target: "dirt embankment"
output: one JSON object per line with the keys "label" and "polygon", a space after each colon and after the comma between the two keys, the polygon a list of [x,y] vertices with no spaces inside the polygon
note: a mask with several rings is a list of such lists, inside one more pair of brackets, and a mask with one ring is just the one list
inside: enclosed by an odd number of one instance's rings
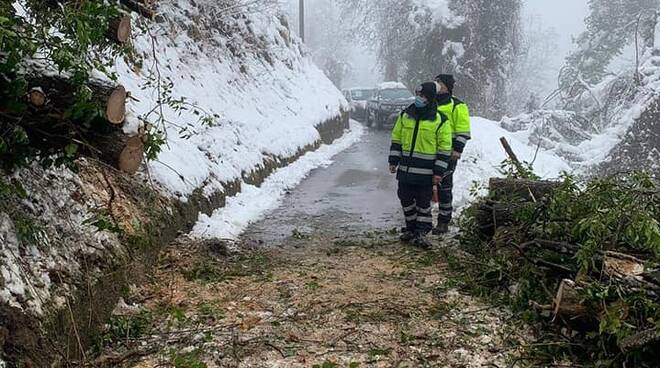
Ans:
{"label": "dirt embankment", "polygon": [[[202,188],[182,202],[162,196],[146,174],[140,178],[130,178],[95,161],[84,160],[79,163],[79,171],[75,173],[67,169],[47,170],[35,166],[11,177],[3,177],[1,182],[0,235],[3,243],[0,247],[0,301],[0,357],[10,366],[58,366],[87,361],[87,354],[81,353],[99,341],[99,327],[106,322],[119,298],[129,292],[129,285],[143,283],[162,247],[181,234],[189,231],[200,212],[208,214],[225,204],[226,198],[240,192],[240,180],[225,184],[225,191],[204,197]],[[305,153],[339,137],[348,125],[348,115],[343,114],[318,126],[322,139],[312,145],[302,148],[292,157],[270,157],[251,172],[243,173],[243,181],[258,185],[276,169],[287,165]]]}

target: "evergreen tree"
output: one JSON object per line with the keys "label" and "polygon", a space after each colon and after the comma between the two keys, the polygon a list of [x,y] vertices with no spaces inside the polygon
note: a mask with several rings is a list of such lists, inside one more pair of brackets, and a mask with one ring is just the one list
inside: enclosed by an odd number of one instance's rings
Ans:
{"label": "evergreen tree", "polygon": [[607,67],[615,57],[619,56],[625,46],[638,42],[637,47],[642,47],[646,40],[652,39],[653,32],[649,25],[660,5],[660,0],[589,0],[590,14],[585,21],[587,30],[576,38],[577,49],[568,56],[560,77],[560,87],[563,91],[565,96],[571,98],[579,95],[584,89],[601,81],[607,73]]}
{"label": "evergreen tree", "polygon": [[507,111],[509,104],[506,98],[510,89],[516,59],[520,51],[520,16],[522,4],[520,0],[455,0],[457,13],[466,17],[467,32],[464,43],[467,47],[464,57],[458,70],[461,83],[458,92],[473,100],[471,104],[476,112],[485,117],[496,119],[500,119]]}
{"label": "evergreen tree", "polygon": [[515,63],[521,50],[520,25],[521,0],[453,0],[450,7],[456,17],[461,17],[465,20],[459,24],[435,24],[433,29],[417,37],[406,58],[406,82],[412,85],[416,84],[442,72],[455,74],[458,80],[455,94],[466,99],[475,113],[490,118],[499,119],[508,111],[508,91],[512,83]]}

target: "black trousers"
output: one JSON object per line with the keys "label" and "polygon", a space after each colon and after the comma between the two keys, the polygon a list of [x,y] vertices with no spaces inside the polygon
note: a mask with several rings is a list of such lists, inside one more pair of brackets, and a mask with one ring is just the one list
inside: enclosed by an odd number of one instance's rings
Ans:
{"label": "black trousers", "polygon": [[451,159],[447,172],[443,177],[442,181],[438,188],[439,212],[438,219],[438,223],[450,223],[452,219],[453,209],[453,197],[452,193],[453,189],[453,177],[457,164],[457,160]]}
{"label": "black trousers", "polygon": [[418,185],[406,183],[400,181],[398,188],[398,196],[402,205],[406,222],[406,227],[407,231],[415,232],[423,234],[427,234],[433,227],[432,222],[431,204],[432,196],[432,185]]}

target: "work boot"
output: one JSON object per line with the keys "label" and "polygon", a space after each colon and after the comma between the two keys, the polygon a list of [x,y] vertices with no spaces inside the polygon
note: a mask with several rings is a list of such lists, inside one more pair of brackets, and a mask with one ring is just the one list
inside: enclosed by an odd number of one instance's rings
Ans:
{"label": "work boot", "polygon": [[404,230],[404,231],[400,236],[400,241],[406,243],[410,242],[415,239],[416,235],[414,232],[408,230]]}
{"label": "work boot", "polygon": [[425,235],[420,233],[417,233],[412,242],[412,245],[423,249],[429,249],[433,246],[432,245]]}
{"label": "work boot", "polygon": [[432,234],[435,235],[443,235],[448,233],[449,231],[449,224],[447,223],[438,223],[438,225],[432,230]]}

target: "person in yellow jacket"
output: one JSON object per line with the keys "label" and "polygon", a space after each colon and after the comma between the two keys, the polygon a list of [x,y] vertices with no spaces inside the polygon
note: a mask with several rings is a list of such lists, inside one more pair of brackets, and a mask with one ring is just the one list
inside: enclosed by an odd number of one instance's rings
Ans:
{"label": "person in yellow jacket", "polygon": [[398,196],[402,205],[406,222],[405,230],[401,236],[402,242],[410,242],[414,245],[426,248],[432,246],[425,237],[433,228],[431,204],[433,186],[441,182],[443,176],[449,167],[452,145],[451,126],[446,116],[438,112],[436,100],[437,91],[435,82],[428,82],[419,86],[416,90],[416,101],[401,113],[392,132],[392,140],[389,158],[389,169],[392,174],[396,173],[396,177],[398,181]]}
{"label": "person in yellow jacket", "polygon": [[437,99],[438,111],[444,114],[449,118],[452,131],[452,151],[448,169],[441,182],[438,186],[439,210],[437,225],[433,230],[434,235],[446,234],[449,230],[449,224],[452,219],[453,209],[453,175],[456,169],[457,164],[460,159],[467,142],[471,137],[471,132],[469,108],[466,103],[453,96],[453,91],[455,83],[454,77],[449,74],[440,74],[435,79],[438,91]]}

